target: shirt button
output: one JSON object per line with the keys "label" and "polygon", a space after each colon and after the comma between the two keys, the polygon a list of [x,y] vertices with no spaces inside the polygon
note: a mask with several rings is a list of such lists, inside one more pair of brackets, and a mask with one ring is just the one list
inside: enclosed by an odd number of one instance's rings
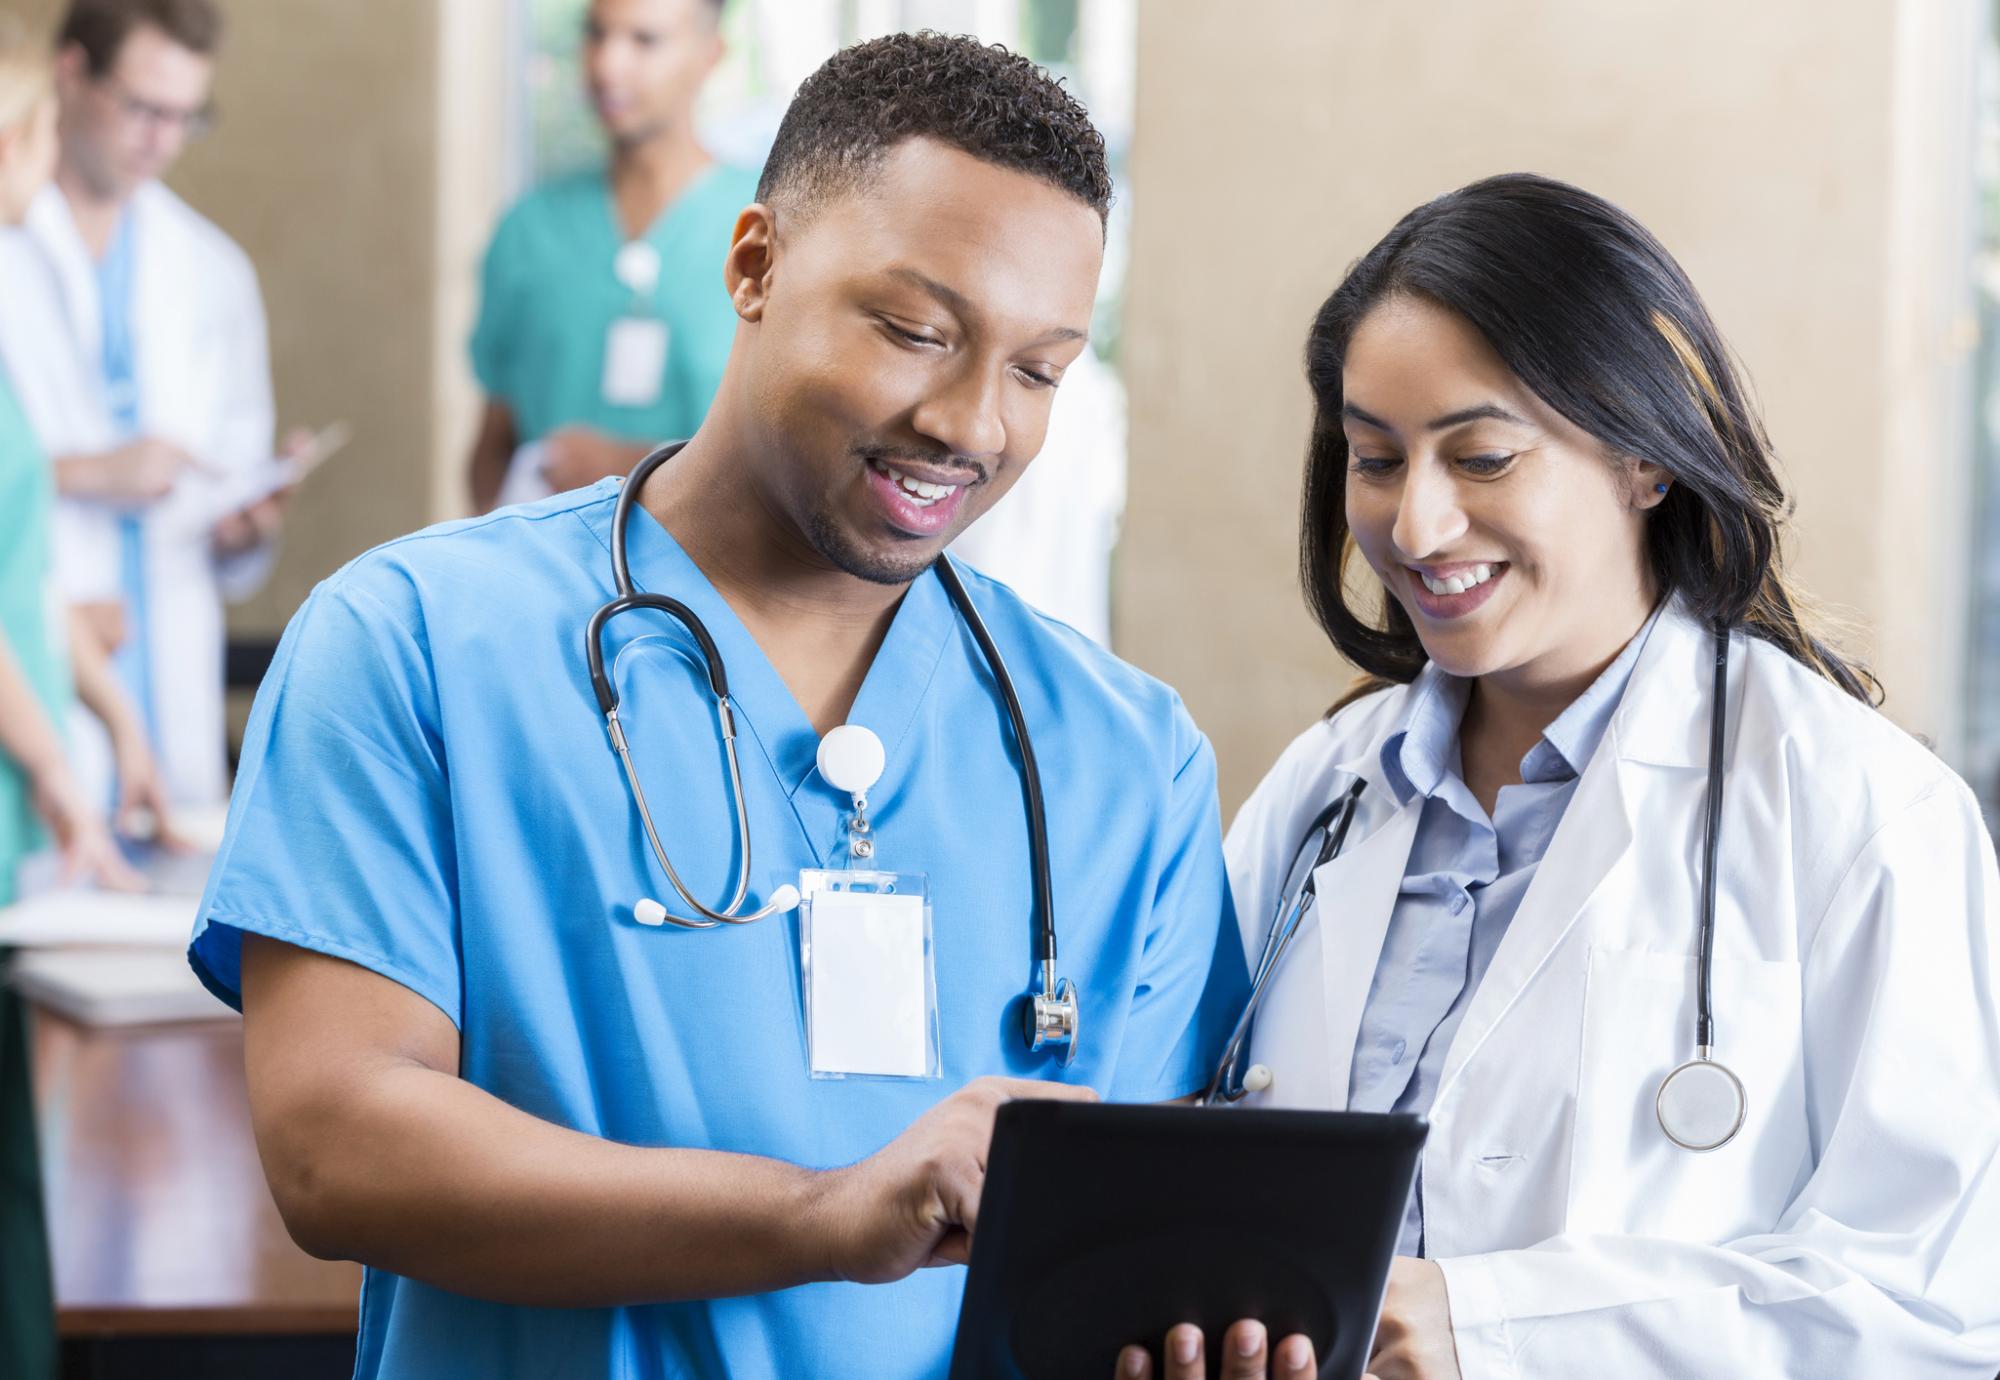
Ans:
{"label": "shirt button", "polygon": [[1400,1063],[1405,1055],[1407,1046],[1406,1041],[1398,1039],[1391,1052],[1392,1063]]}
{"label": "shirt button", "polygon": [[1461,890],[1453,899],[1450,905],[1450,912],[1455,916],[1462,913],[1468,901],[1468,896]]}

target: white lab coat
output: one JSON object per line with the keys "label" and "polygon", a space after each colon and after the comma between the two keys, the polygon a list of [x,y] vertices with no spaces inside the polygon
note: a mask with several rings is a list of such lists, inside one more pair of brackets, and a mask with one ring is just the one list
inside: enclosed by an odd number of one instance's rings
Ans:
{"label": "white lab coat", "polygon": [[[242,598],[263,581],[273,556],[268,546],[222,563],[211,554],[210,529],[232,507],[243,476],[266,466],[272,457],[273,412],[265,318],[255,274],[246,256],[230,239],[163,185],[144,185],[132,199],[135,263],[131,311],[141,435],[161,436],[222,472],[222,479],[186,472],[171,492],[145,510],[148,595],[153,633],[150,667],[159,732],[156,749],[170,798],[185,805],[206,805],[227,796],[223,696],[224,597]],[[103,397],[100,366],[101,316],[95,267],[60,191],[50,186],[36,199],[23,229],[0,232],[0,356],[38,439],[51,457],[108,450],[121,442]],[[58,582],[71,601],[116,599],[119,592],[118,513],[103,505],[65,500],[58,504],[55,549]],[[80,743],[85,762],[103,770],[102,744]]]}
{"label": "white lab coat", "polygon": [[[1421,1177],[1427,1253],[1443,1268],[1465,1380],[1623,1376],[1950,1377],[1991,1380],[2000,1364],[2000,1012],[2000,879],[1978,807],[1962,782],[1918,743],[1769,644],[1740,635],[1734,641],[1714,971],[1716,1053],[1747,1085],[1749,1118],[1736,1141],[1707,1155],[1672,1147],[1654,1120],[1660,1078],[1691,1055],[1713,644],[1697,623],[1669,607],[1647,641],[1629,687],[1456,1034],[1441,1077]],[[1346,1104],[1355,1038],[1422,806],[1398,807],[1378,758],[1408,696],[1401,686],[1362,699],[1297,738],[1240,813],[1226,843],[1232,888],[1253,963],[1297,843],[1317,810],[1360,776],[1368,782],[1343,854],[1317,870],[1318,905],[1278,971],[1255,1029],[1250,1059],[1272,1069],[1273,1084],[1245,1104],[1338,1109]]]}

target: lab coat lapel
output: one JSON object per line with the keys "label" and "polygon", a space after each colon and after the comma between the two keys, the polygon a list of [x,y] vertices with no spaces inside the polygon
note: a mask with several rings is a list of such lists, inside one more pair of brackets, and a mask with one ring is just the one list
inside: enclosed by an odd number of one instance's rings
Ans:
{"label": "lab coat lapel", "polygon": [[[1315,871],[1316,913],[1321,942],[1326,1017],[1325,1035],[1332,1107],[1345,1107],[1356,1037],[1424,805],[1424,797],[1413,796],[1369,835]],[[1360,770],[1380,799],[1394,800],[1372,761]]]}
{"label": "lab coat lapel", "polygon": [[1469,1006],[1449,1052],[1437,1095],[1441,1099],[1460,1071],[1570,933],[1591,898],[1629,850],[1633,836],[1623,766],[1607,742],[1601,745],[1565,810],[1557,831]]}
{"label": "lab coat lapel", "polygon": [[44,256],[54,276],[68,324],[68,335],[80,360],[89,363],[89,375],[95,378],[95,364],[101,349],[101,316],[95,268],[62,193],[51,183],[34,199],[27,220],[27,229]]}
{"label": "lab coat lapel", "polygon": [[1663,611],[1642,650],[1631,681],[1601,745],[1586,768],[1530,886],[1468,1008],[1449,1053],[1436,1096],[1441,1099],[1490,1034],[1571,933],[1584,910],[1629,854],[1635,837],[1634,806],[1643,793],[1642,774],[1651,767],[1705,767],[1704,736],[1712,693],[1699,675],[1707,633],[1675,603]]}
{"label": "lab coat lapel", "polygon": [[174,208],[149,185],[135,194],[131,206],[134,257],[131,312],[136,377],[140,386],[139,413],[143,431],[162,436],[214,463],[203,427],[188,409],[212,410],[214,399],[196,385],[197,352],[207,348],[210,342],[191,336],[190,325],[202,316],[193,295],[201,286],[191,281],[192,258],[184,241],[183,226],[175,222]]}

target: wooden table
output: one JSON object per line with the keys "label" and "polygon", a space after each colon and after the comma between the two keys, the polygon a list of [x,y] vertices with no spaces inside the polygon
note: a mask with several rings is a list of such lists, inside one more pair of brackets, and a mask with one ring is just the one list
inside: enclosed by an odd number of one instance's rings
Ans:
{"label": "wooden table", "polygon": [[320,1339],[314,1351],[343,1350],[351,1366],[361,1272],[353,1263],[315,1261],[291,1242],[269,1194],[251,1133],[243,1071],[243,1032],[238,1020],[128,1029],[90,1029],[38,1008],[32,1016],[34,1087],[60,1332],[65,1341],[66,1373],[106,1374],[123,1368],[75,1363],[76,1342],[115,1339]]}

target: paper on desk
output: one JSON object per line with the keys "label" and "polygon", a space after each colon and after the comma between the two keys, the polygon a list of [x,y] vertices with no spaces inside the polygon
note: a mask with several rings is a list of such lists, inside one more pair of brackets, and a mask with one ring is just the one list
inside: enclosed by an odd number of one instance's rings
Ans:
{"label": "paper on desk", "polygon": [[87,1025],[116,1026],[227,1019],[234,1013],[203,987],[180,952],[151,949],[45,949],[16,956],[7,980],[26,998]]}
{"label": "paper on desk", "polygon": [[189,941],[200,898],[186,895],[126,894],[77,889],[46,891],[0,909],[0,947],[88,947],[115,946],[184,949]]}

